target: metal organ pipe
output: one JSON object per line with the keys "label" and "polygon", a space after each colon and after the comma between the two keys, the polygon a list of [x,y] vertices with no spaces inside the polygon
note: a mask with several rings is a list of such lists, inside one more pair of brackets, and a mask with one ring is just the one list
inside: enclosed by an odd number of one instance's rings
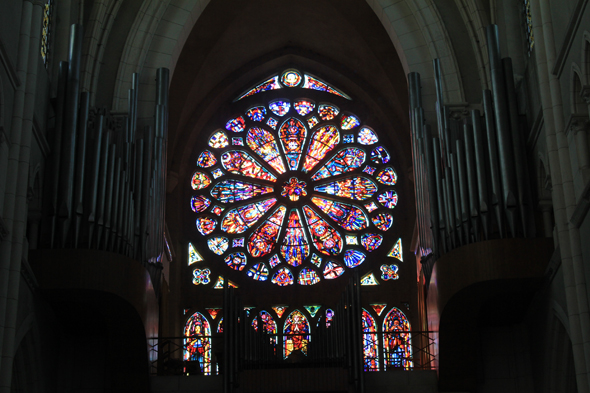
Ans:
{"label": "metal organ pipe", "polygon": [[473,139],[475,155],[475,160],[477,176],[476,175],[479,199],[479,210],[481,218],[484,240],[488,240],[489,236],[491,222],[488,183],[490,178],[487,174],[484,148],[485,140],[481,124],[480,112],[474,109],[471,113],[473,128]]}

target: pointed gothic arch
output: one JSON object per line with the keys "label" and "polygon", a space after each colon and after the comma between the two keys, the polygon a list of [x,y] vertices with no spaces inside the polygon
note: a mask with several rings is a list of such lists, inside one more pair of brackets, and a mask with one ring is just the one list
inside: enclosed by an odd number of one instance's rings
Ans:
{"label": "pointed gothic arch", "polygon": [[205,316],[199,312],[196,312],[190,316],[186,323],[184,333],[184,360],[189,361],[198,362],[201,372],[205,375],[212,375],[212,369],[211,325]]}

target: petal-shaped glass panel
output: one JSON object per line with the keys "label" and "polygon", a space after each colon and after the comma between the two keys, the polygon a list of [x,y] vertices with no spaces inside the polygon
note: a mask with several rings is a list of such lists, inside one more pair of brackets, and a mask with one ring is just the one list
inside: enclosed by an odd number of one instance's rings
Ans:
{"label": "petal-shaped glass panel", "polygon": [[312,197],[312,202],[318,206],[321,210],[331,218],[339,225],[345,229],[351,231],[357,231],[366,228],[368,225],[368,219],[361,209],[352,205],[328,199],[316,197]]}
{"label": "petal-shaped glass panel", "polygon": [[320,161],[326,156],[328,152],[335,148],[340,141],[340,134],[336,127],[331,125],[327,125],[319,128],[313,134],[310,141],[303,166],[303,172],[310,172],[315,166]]}
{"label": "petal-shaped glass panel", "polygon": [[246,97],[265,91],[280,89],[282,88],[278,80],[279,79],[278,75],[267,80],[253,88],[247,91],[237,98],[235,101],[238,101]]}
{"label": "petal-shaped glass panel", "polygon": [[270,103],[269,105],[269,109],[276,115],[281,117],[287,114],[290,109],[290,104],[289,102],[280,100],[281,101],[275,101]]}
{"label": "petal-shaped glass panel", "polygon": [[383,231],[386,231],[391,228],[391,227],[393,223],[393,218],[391,214],[387,213],[379,213],[374,217],[372,218],[373,224],[379,229]]}
{"label": "petal-shaped glass panel", "polygon": [[304,83],[303,88],[317,90],[326,92],[340,96],[350,100],[350,97],[343,93],[330,86],[326,83],[316,78],[306,74],[304,76]]}
{"label": "petal-shaped glass panel", "polygon": [[254,197],[267,194],[273,191],[273,187],[254,184],[240,181],[240,180],[229,179],[221,181],[214,186],[211,191],[211,196],[223,203],[232,203],[250,199]]}
{"label": "petal-shaped glass panel", "polygon": [[343,266],[337,262],[335,261],[328,261],[325,266],[324,269],[323,274],[325,279],[334,279],[338,277],[343,274],[345,270]]}
{"label": "petal-shaped glass panel", "polygon": [[353,268],[358,266],[364,262],[366,258],[366,256],[363,252],[356,250],[350,249],[345,251],[344,256],[344,261],[347,267],[349,268]]}
{"label": "petal-shaped glass panel", "polygon": [[235,270],[239,271],[243,270],[247,263],[247,259],[246,255],[242,252],[238,252],[230,254],[223,261],[230,267]]}
{"label": "petal-shaped glass panel", "polygon": [[386,149],[381,146],[377,146],[371,153],[371,157],[370,155],[371,161],[372,161],[377,164],[385,164],[389,162],[390,160],[390,156]]}
{"label": "petal-shaped glass panel", "polygon": [[397,175],[393,168],[389,167],[386,167],[377,174],[376,179],[381,183],[385,185],[395,185],[397,181]]}
{"label": "petal-shaped glass panel", "polygon": [[303,208],[309,231],[314,245],[318,251],[326,255],[330,255],[334,256],[339,254],[341,252],[343,244],[342,238],[340,234],[314,211],[308,206],[304,206]]}
{"label": "petal-shaped glass panel", "polygon": [[227,212],[222,222],[221,229],[225,232],[232,234],[237,234],[245,232],[250,227],[256,223],[277,201],[275,197],[258,202],[249,204],[232,209]]}
{"label": "petal-shaped glass panel", "polygon": [[271,281],[274,284],[281,286],[293,285],[294,279],[293,275],[289,269],[285,267],[282,267],[275,272]]}
{"label": "petal-shaped glass panel", "polygon": [[315,187],[314,190],[320,192],[345,198],[356,200],[364,200],[372,197],[377,190],[376,184],[368,178],[358,176],[356,177],[352,177],[321,185]]}
{"label": "petal-shaped glass panel", "polygon": [[277,241],[286,211],[286,207],[280,206],[272,215],[251,234],[247,244],[248,252],[255,258],[264,256],[271,253]]}
{"label": "petal-shaped glass panel", "polygon": [[247,145],[275,169],[280,175],[286,171],[280,155],[278,147],[274,137],[271,133],[264,129],[258,127],[254,127],[249,130],[247,137]]}
{"label": "petal-shaped glass panel", "polygon": [[341,150],[335,155],[312,176],[312,180],[318,180],[332,176],[340,175],[340,174],[352,171],[360,167],[364,162],[366,158],[366,153],[362,150],[358,148],[347,148]]}
{"label": "petal-shaped glass panel", "polygon": [[379,194],[377,198],[380,203],[387,208],[392,209],[397,205],[398,199],[396,192],[392,190],[389,190]]}
{"label": "petal-shaped glass panel", "polygon": [[248,177],[275,182],[277,178],[273,175],[259,163],[252,156],[245,152],[240,150],[224,152],[221,158],[222,164],[225,169],[232,173]]}
{"label": "petal-shaped glass panel", "polygon": [[356,116],[352,115],[343,115],[341,121],[341,129],[345,130],[349,130],[354,128],[360,125],[360,121],[359,120]]}
{"label": "petal-shaped glass panel", "polygon": [[333,105],[327,104],[320,104],[318,108],[318,113],[320,117],[323,121],[326,121],[334,119],[339,113],[339,108]]}
{"label": "petal-shaped glass panel", "polygon": [[194,191],[195,190],[202,189],[208,187],[211,183],[211,179],[204,173],[197,171],[193,174],[193,176],[191,181],[191,185]]}
{"label": "petal-shaped glass panel", "polygon": [[306,128],[302,122],[294,117],[284,122],[279,131],[279,138],[286,158],[287,164],[290,170],[297,170],[303,149],[307,132]]}
{"label": "petal-shaped glass panel", "polygon": [[298,283],[301,285],[312,285],[316,284],[320,282],[320,278],[316,272],[313,269],[309,268],[304,268],[299,272]]}
{"label": "petal-shaped glass panel", "polygon": [[383,236],[379,234],[371,233],[366,233],[361,236],[361,244],[366,250],[370,252],[376,250],[381,244],[383,240]]}
{"label": "petal-shaped glass panel", "polygon": [[209,146],[213,147],[214,148],[224,148],[229,145],[229,140],[225,132],[221,131],[217,131],[217,132],[213,134],[209,140]]}
{"label": "petal-shaped glass panel", "polygon": [[217,160],[215,156],[211,151],[205,150],[199,156],[197,160],[197,165],[203,168],[208,168],[213,166],[217,164]]}
{"label": "petal-shaped glass panel", "polygon": [[265,281],[268,279],[269,271],[265,264],[263,263],[258,263],[248,270],[247,275],[255,280],[260,281]]}
{"label": "petal-shaped glass panel", "polygon": [[299,100],[294,103],[294,107],[297,112],[300,116],[305,116],[310,113],[315,109],[315,105],[313,102],[306,100]]}
{"label": "petal-shaped glass panel", "polygon": [[285,230],[285,236],[283,240],[283,243],[280,248],[281,256],[291,265],[295,267],[300,265],[307,256],[309,256],[310,251],[310,247],[303,229],[301,218],[297,209],[292,209],[289,215],[287,226]]}
{"label": "petal-shaped glass panel", "polygon": [[203,196],[199,195],[196,195],[192,197],[191,202],[191,207],[194,212],[199,213],[203,212],[204,211],[210,206],[211,202],[209,199]]}
{"label": "petal-shaped glass panel", "polygon": [[216,237],[212,237],[207,240],[207,244],[210,250],[216,254],[218,255],[222,255],[228,249],[229,245],[229,240],[225,237],[218,236]]}
{"label": "petal-shaped glass panel", "polygon": [[259,106],[251,108],[246,112],[246,114],[250,120],[259,122],[263,121],[266,115],[266,108],[263,106]]}
{"label": "petal-shaped glass panel", "polygon": [[217,224],[216,220],[212,218],[208,217],[200,217],[196,219],[196,226],[199,232],[204,236],[208,235],[213,232]]}
{"label": "petal-shaped glass panel", "polygon": [[365,127],[362,127],[358,134],[357,140],[359,144],[367,145],[371,145],[378,142],[378,138],[375,132],[369,128]]}
{"label": "petal-shaped glass panel", "polygon": [[237,133],[242,132],[245,130],[245,119],[241,116],[238,117],[233,119],[232,119],[227,122],[225,127],[228,131],[232,131]]}

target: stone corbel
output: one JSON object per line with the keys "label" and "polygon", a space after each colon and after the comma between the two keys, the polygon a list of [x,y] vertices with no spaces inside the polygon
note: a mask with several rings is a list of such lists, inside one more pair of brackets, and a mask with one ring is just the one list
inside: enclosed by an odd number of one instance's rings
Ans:
{"label": "stone corbel", "polygon": [[461,121],[469,116],[469,111],[470,107],[469,103],[465,102],[461,102],[457,103],[450,103],[445,105],[449,113],[450,117],[457,121]]}
{"label": "stone corbel", "polygon": [[574,136],[578,133],[582,131],[587,131],[590,127],[590,117],[586,114],[571,114],[568,123],[566,127],[566,135],[570,135],[570,131]]}

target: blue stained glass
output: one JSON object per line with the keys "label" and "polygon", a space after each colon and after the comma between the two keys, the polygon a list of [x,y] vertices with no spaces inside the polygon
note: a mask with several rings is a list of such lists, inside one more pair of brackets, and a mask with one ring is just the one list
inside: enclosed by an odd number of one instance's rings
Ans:
{"label": "blue stained glass", "polygon": [[271,267],[272,268],[273,268],[280,264],[281,262],[277,254],[275,254],[269,259],[269,263]]}
{"label": "blue stained glass", "polygon": [[218,255],[221,255],[228,249],[229,245],[229,241],[226,237],[216,237],[210,238],[206,241],[208,246],[211,251]]}
{"label": "blue stained glass", "polygon": [[387,370],[389,368],[410,370],[413,366],[412,356],[411,336],[410,332],[411,328],[409,321],[403,312],[394,306],[384,319],[383,326],[384,369]]}
{"label": "blue stained glass", "polygon": [[223,261],[230,267],[235,270],[239,271],[243,270],[247,263],[247,259],[246,255],[242,252],[238,252],[230,254]]}
{"label": "blue stained glass", "polygon": [[267,194],[273,192],[273,187],[259,185],[232,179],[229,179],[218,182],[211,190],[211,196],[223,203],[232,203],[250,199],[251,198]]}
{"label": "blue stained glass", "polygon": [[376,168],[367,165],[363,170],[363,172],[369,174],[369,175],[373,175],[374,171],[375,173]]}
{"label": "blue stained glass", "polygon": [[366,153],[358,148],[347,148],[341,150],[337,153],[323,166],[312,176],[312,180],[316,181],[322,179],[352,171],[360,167],[364,162],[366,158]]}
{"label": "blue stained glass", "polygon": [[399,269],[397,265],[393,264],[389,265],[385,264],[380,267],[380,269],[382,273],[381,278],[386,281],[389,280],[395,280],[399,279],[398,269],[399,271]]}
{"label": "blue stained glass", "polygon": [[215,165],[217,162],[217,160],[215,156],[211,151],[205,150],[199,156],[197,160],[197,165],[203,168],[208,168]]}
{"label": "blue stained glass", "polygon": [[352,134],[347,134],[343,136],[343,143],[347,143],[346,144],[350,143],[354,143],[354,135]]}
{"label": "blue stained glass", "polygon": [[285,267],[282,267],[274,274],[272,279],[271,282],[280,286],[282,286],[293,285],[294,281],[293,275],[289,269]]}
{"label": "blue stained glass", "polygon": [[392,209],[397,205],[398,199],[396,192],[391,190],[388,190],[378,195],[378,200],[381,204],[387,208]]}
{"label": "blue stained glass", "polygon": [[281,117],[287,114],[290,108],[290,103],[286,101],[274,101],[269,104],[269,109],[276,115]]}
{"label": "blue stained glass", "polygon": [[280,248],[281,256],[291,265],[295,267],[300,265],[310,252],[310,247],[306,236],[302,226],[302,221],[297,209],[293,209],[290,213],[287,226],[285,230],[285,236],[283,240],[283,243]]}
{"label": "blue stained glass", "polygon": [[377,164],[385,164],[389,162],[390,160],[390,156],[386,149],[381,146],[377,146],[371,153],[371,161],[372,161]]}
{"label": "blue stained glass", "polygon": [[383,236],[379,234],[371,233],[366,233],[361,236],[361,244],[366,250],[370,252],[376,250],[381,244],[383,240]]}
{"label": "blue stained glass", "polygon": [[365,127],[364,127],[359,131],[358,138],[358,143],[365,145],[371,145],[377,142],[378,142],[378,138],[375,132],[369,128]]}
{"label": "blue stained glass", "polygon": [[352,205],[317,197],[312,197],[312,202],[315,204],[325,213],[337,223],[346,230],[357,231],[366,228],[368,224],[368,220],[367,218],[360,208]]}
{"label": "blue stained glass", "polygon": [[324,269],[323,274],[325,279],[334,279],[338,277],[344,273],[344,267],[338,263],[334,261],[328,261]]}
{"label": "blue stained glass", "polygon": [[246,97],[265,91],[280,89],[283,88],[278,81],[279,78],[278,75],[267,80],[253,88],[247,91],[236,99],[235,101],[238,101]]}
{"label": "blue stained glass", "polygon": [[241,237],[242,238],[237,238],[233,239],[232,243],[232,247],[235,248],[244,247],[245,238]]}
{"label": "blue stained glass", "polygon": [[243,132],[245,129],[245,121],[243,117],[239,115],[239,117],[232,119],[227,122],[225,126],[228,131],[238,132],[236,133]]}
{"label": "blue stained glass", "polygon": [[278,125],[278,121],[272,117],[268,119],[266,124],[271,127],[271,128],[276,129],[277,125]]}
{"label": "blue stained glass", "polygon": [[363,344],[363,349],[364,371],[379,371],[379,363],[378,340],[377,331],[374,319],[366,309],[362,309]]}
{"label": "blue stained glass", "polygon": [[320,278],[314,270],[309,268],[305,268],[300,271],[299,275],[298,282],[301,285],[313,285],[320,282]]}
{"label": "blue stained glass", "polygon": [[243,138],[239,137],[232,137],[232,145],[237,146],[244,146]]}
{"label": "blue stained glass", "polygon": [[310,129],[316,126],[319,122],[319,120],[314,116],[313,116],[307,119],[307,121],[308,125]]}
{"label": "blue stained glass", "polygon": [[315,104],[309,101],[305,100],[301,100],[294,103],[294,107],[297,112],[300,116],[304,116],[312,112],[315,108]]}
{"label": "blue stained glass", "polygon": [[350,97],[343,93],[337,90],[326,83],[316,78],[306,74],[304,76],[304,81],[303,88],[317,90],[327,92],[332,94],[337,95],[350,100]]}
{"label": "blue stained glass", "polygon": [[349,268],[353,268],[358,266],[364,262],[366,258],[366,255],[360,251],[352,249],[350,249],[345,251],[344,257],[344,261],[347,267]]}
{"label": "blue stained glass", "polygon": [[229,142],[227,135],[222,131],[218,131],[214,134],[213,134],[209,140],[209,145],[214,148],[223,148],[227,146],[228,146]]}
{"label": "blue stained glass", "polygon": [[246,114],[250,120],[259,122],[263,121],[266,115],[266,108],[263,106],[257,106],[259,107],[254,107],[250,109],[246,112]]}
{"label": "blue stained glass", "polygon": [[185,338],[184,343],[185,348],[183,355],[184,361],[193,361],[197,363],[204,375],[212,375],[212,369],[211,331],[209,323],[205,317],[196,311],[188,320],[185,326],[184,333]]}
{"label": "blue stained glass", "polygon": [[341,129],[345,130],[349,130],[356,127],[360,125],[360,121],[359,120],[356,116],[352,115],[346,115],[342,117],[341,122]]}
{"label": "blue stained glass", "polygon": [[392,226],[393,222],[393,217],[388,213],[379,213],[374,217],[372,218],[373,224],[379,229],[383,231],[387,231]]}
{"label": "blue stained glass", "polygon": [[258,263],[248,270],[247,275],[255,280],[260,281],[265,281],[268,279],[269,271],[265,264],[263,263]]}
{"label": "blue stained glass", "polygon": [[215,180],[216,179],[224,175],[223,171],[219,168],[217,168],[211,171],[212,175],[213,176]]}
{"label": "blue stained glass", "polygon": [[245,232],[250,227],[256,223],[277,201],[276,198],[271,198],[262,201],[245,205],[229,210],[226,214],[222,222],[221,229],[225,232],[232,234],[237,234]]}

